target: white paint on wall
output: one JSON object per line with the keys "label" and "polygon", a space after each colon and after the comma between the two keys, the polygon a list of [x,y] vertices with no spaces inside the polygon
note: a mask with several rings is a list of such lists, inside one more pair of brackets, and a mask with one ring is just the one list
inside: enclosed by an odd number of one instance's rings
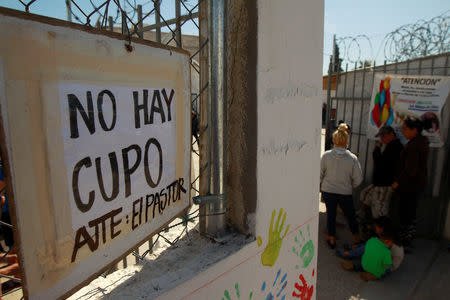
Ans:
{"label": "white paint on wall", "polygon": [[[286,224],[301,224],[318,213],[318,200],[320,152],[317,130],[321,125],[321,107],[320,94],[322,79],[320,68],[322,61],[321,51],[322,47],[323,13],[323,3],[312,1],[303,2],[293,1],[284,1],[282,5],[275,1],[260,1],[259,9],[258,56],[258,153],[257,192],[258,196],[256,224],[257,235],[266,236],[267,218],[273,210],[284,209],[287,213]],[[302,145],[298,151],[273,151],[272,155],[266,156],[267,145],[288,145],[294,141],[301,141]],[[315,285],[315,279],[312,275],[312,268],[297,271],[297,277],[303,273],[308,285]],[[291,258],[288,254],[277,262],[287,267]],[[317,227],[311,229],[311,239],[317,243]],[[292,93],[292,87],[302,87],[301,93]],[[274,93],[280,98],[273,102]],[[271,72],[264,72],[269,67]]]}
{"label": "white paint on wall", "polygon": [[323,2],[312,0],[306,1],[288,0],[281,2],[270,0],[257,0],[258,16],[257,109],[257,208],[254,218],[257,240],[238,252],[194,278],[161,296],[157,299],[226,299],[227,295],[232,299],[264,299],[269,295],[287,298],[304,296],[308,299],[315,299],[318,226],[321,108],[320,93],[322,81]]}

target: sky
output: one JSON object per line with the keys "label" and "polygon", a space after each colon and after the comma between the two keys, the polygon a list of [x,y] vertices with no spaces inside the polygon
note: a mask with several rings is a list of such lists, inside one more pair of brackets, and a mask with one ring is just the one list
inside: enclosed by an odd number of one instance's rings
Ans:
{"label": "sky", "polygon": [[[450,17],[450,0],[379,0],[375,1],[359,0],[325,0],[324,29],[324,49],[323,53],[324,65],[323,74],[327,72],[328,64],[332,51],[333,39],[333,35],[336,34],[337,39],[344,37],[351,36],[365,35],[370,39],[372,46],[372,51],[366,39],[357,40],[362,48],[362,59],[372,60],[375,59],[377,64],[383,63],[384,59],[384,47],[382,47],[383,38],[389,33],[403,25],[415,23],[419,20],[428,20],[434,17],[446,13]],[[355,54],[349,58],[353,60],[360,55]],[[353,49],[357,45],[352,45]]]}
{"label": "sky", "polygon": [[[31,4],[29,12],[32,13],[60,19],[67,20],[67,15],[66,0],[37,0]],[[92,3],[98,7],[105,3],[105,0],[73,0],[71,4],[72,12],[84,22],[85,22],[86,18],[83,13],[88,14],[94,10]],[[152,10],[154,6],[152,0],[118,0],[126,12],[131,11],[129,3],[134,4],[141,4],[143,7],[143,14],[144,16]],[[174,0],[162,0],[161,9],[161,15],[164,20],[175,18]],[[0,6],[3,6],[24,11],[24,5],[18,0],[0,0]],[[198,28],[191,22],[186,22],[182,27],[183,34],[198,35]],[[111,0],[111,8],[108,15],[112,16],[116,16],[116,7],[113,3],[115,2]],[[144,19],[144,24],[154,24],[154,14],[153,14]],[[186,7],[190,9],[198,2],[195,0],[188,0],[186,3]],[[183,15],[187,14],[187,9],[183,6],[181,6],[181,14]],[[94,26],[99,15],[96,15],[90,18],[95,21],[90,23]],[[32,0],[22,0],[23,3],[28,3]],[[103,13],[106,6],[104,6],[99,10]],[[170,30],[164,27],[162,31],[168,32]],[[137,18],[135,15],[134,21],[136,24]],[[118,23],[114,26],[121,26]],[[116,21],[120,23],[120,18]],[[72,3],[75,2],[79,7]],[[73,19],[74,23],[76,21],[74,17]],[[197,11],[195,8],[193,12]]]}
{"label": "sky", "polygon": [[[369,39],[361,38],[351,45],[348,56],[345,52],[345,47],[341,44],[341,58],[349,58],[350,70],[355,64],[350,62],[357,59],[375,61],[377,65],[383,63],[385,58],[384,53],[383,40],[386,35],[403,25],[415,23],[420,20],[427,20],[445,13],[450,17],[450,0],[379,0],[375,1],[359,0],[325,0],[324,25],[323,74],[327,72],[329,59],[332,53],[333,35],[335,34],[338,40],[344,37],[355,37],[362,34]],[[65,0],[37,0],[30,6],[30,12],[62,19],[67,19]],[[162,0],[162,13],[166,20],[174,17],[174,0]],[[24,6],[17,0],[0,0],[0,5],[17,9],[24,10]],[[183,28],[183,34],[199,34],[193,23],[187,23]],[[131,3],[135,2],[143,4],[144,14],[152,8],[152,2],[148,0],[128,0]],[[92,8],[89,0],[76,0],[80,7],[90,12]],[[83,16],[73,4],[72,9],[79,17]],[[103,3],[105,0],[91,0],[95,3]],[[197,0],[191,0],[188,5],[192,6]],[[182,7],[182,14],[187,11]],[[152,21],[153,15],[147,20]],[[24,3],[31,0],[23,0]],[[123,4],[126,0],[120,0]]]}

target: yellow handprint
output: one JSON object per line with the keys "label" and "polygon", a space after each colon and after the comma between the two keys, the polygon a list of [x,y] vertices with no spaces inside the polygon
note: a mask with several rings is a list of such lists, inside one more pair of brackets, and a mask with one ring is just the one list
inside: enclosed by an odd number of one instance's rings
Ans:
{"label": "yellow handprint", "polygon": [[[283,236],[281,238],[281,235],[284,225],[286,217],[286,213],[283,214],[283,210],[281,207],[277,219],[274,229],[273,226],[273,222],[276,214],[276,210],[273,210],[270,224],[269,233],[269,239],[266,247],[264,251],[261,256],[261,261],[264,266],[272,266],[276,263],[282,244],[282,242],[288,231],[290,227],[290,225],[287,226]],[[260,237],[258,237],[258,244],[259,246],[262,242]],[[280,226],[279,225],[282,214],[283,216]]]}

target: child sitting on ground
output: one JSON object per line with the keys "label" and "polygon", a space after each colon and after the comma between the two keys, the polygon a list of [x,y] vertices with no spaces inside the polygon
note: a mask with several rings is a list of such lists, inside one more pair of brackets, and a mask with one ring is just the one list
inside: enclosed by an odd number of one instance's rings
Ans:
{"label": "child sitting on ground", "polygon": [[[372,222],[374,223],[370,225],[370,231],[373,231],[375,233],[370,237],[380,237],[384,229],[384,228],[388,227],[388,230],[395,232],[397,232],[393,226],[390,217],[379,217]],[[391,248],[392,266],[391,272],[397,270],[401,264],[404,258],[404,249],[401,245],[398,239],[396,238]],[[365,244],[364,244],[356,248],[348,251],[336,250],[336,255],[342,258],[347,259],[359,258],[364,254]]]}
{"label": "child sitting on ground", "polygon": [[[389,217],[383,216],[371,221],[364,224],[363,225],[365,228],[367,235],[367,240],[373,237],[380,237],[385,227],[392,227],[392,223]],[[360,257],[364,254],[365,243],[361,243],[358,247],[349,247],[349,249],[345,251],[340,250],[336,250],[336,255],[342,258],[348,259]]]}
{"label": "child sitting on ground", "polygon": [[390,248],[392,247],[394,239],[394,232],[390,226],[384,228],[379,239],[374,237],[368,240],[365,246],[361,262],[354,263],[349,261],[342,261],[341,265],[344,269],[348,270],[365,271],[360,276],[364,281],[375,280],[387,275],[391,272],[392,265],[392,260]]}

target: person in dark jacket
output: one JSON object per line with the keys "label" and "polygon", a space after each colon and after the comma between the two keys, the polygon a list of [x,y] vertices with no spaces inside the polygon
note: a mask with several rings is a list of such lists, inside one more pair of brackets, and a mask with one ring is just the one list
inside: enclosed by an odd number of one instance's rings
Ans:
{"label": "person in dark jacket", "polygon": [[[393,185],[396,169],[396,165],[400,157],[400,155],[403,149],[403,146],[400,141],[397,137],[394,130],[391,126],[385,126],[379,129],[379,133],[375,136],[380,138],[381,141],[376,141],[373,153],[374,166],[373,181],[374,186],[382,186],[384,187]],[[381,151],[382,144],[386,145],[384,151]]]}
{"label": "person in dark jacket", "polygon": [[[362,191],[360,199],[363,204],[363,211],[367,212],[370,206],[371,217],[375,219],[384,216],[388,216],[392,191],[391,185],[393,184],[395,175],[396,165],[399,159],[403,146],[397,137],[393,128],[389,126],[382,126],[376,136],[381,140],[375,143],[375,148],[373,152],[374,169],[373,176],[373,184],[370,185]],[[381,150],[382,144],[386,145],[384,151]]]}
{"label": "person in dark jacket", "polygon": [[403,135],[408,141],[400,156],[398,172],[391,187],[396,191],[399,201],[400,210],[399,211],[399,219],[401,227],[401,233],[402,243],[407,247],[414,237],[416,232],[415,224],[417,203],[418,199],[425,189],[428,181],[427,170],[427,164],[429,149],[429,142],[427,138],[421,134],[423,127],[422,122],[417,119],[405,119],[403,124],[402,131]]}

